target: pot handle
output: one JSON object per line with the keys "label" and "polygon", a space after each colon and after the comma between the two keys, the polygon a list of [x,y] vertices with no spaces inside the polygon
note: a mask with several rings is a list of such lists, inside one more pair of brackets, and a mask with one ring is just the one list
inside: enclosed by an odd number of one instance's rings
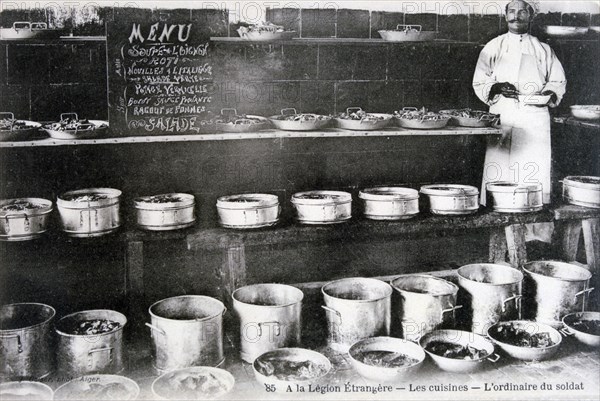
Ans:
{"label": "pot handle", "polygon": [[295,108],[283,108],[285,109],[281,109],[281,113],[282,115],[286,115],[287,110],[288,111],[293,111],[293,113],[287,113],[288,114],[297,114],[297,112]]}
{"label": "pot handle", "polygon": [[8,120],[15,120],[14,115],[12,112],[0,112],[0,116],[9,116]]}
{"label": "pot handle", "polygon": [[60,115],[60,119],[61,121],[67,118],[64,117],[73,116],[75,117],[73,118],[77,121],[79,120],[78,117],[77,113],[71,112],[73,113],[61,113]]}
{"label": "pot handle", "polygon": [[145,325],[149,327],[151,330],[156,331],[160,333],[165,336],[167,336],[166,335],[165,331],[157,327],[152,325],[152,324],[146,322]]}
{"label": "pot handle", "polygon": [[93,359],[92,355],[95,353],[106,352],[108,352],[108,357],[107,355],[108,363],[112,363],[113,359],[112,354],[113,347],[104,347],[106,348],[102,348],[92,349],[88,351],[88,368],[91,369],[93,368]]}
{"label": "pot handle", "polygon": [[573,336],[574,334],[568,327],[564,327],[559,330],[558,330],[564,337]]}
{"label": "pot handle", "polygon": [[23,346],[21,340],[20,335],[6,335],[8,336],[3,336],[3,338],[16,338],[17,340],[17,345],[18,353],[22,353],[23,351]]}
{"label": "pot handle", "polygon": [[227,307],[223,306],[223,311],[221,315],[222,316],[224,316],[227,311],[228,311]]}
{"label": "pot handle", "polygon": [[519,313],[519,317],[520,319],[521,311],[521,302],[522,295],[516,295],[516,294],[512,296],[503,300],[502,305],[502,309],[501,309],[503,313],[506,312],[506,304],[509,302],[514,300]]}
{"label": "pot handle", "polygon": [[221,111],[221,115],[223,115],[225,111],[230,112],[231,112],[235,115],[237,115],[237,110],[234,108],[222,108]]}
{"label": "pot handle", "polygon": [[346,109],[346,113],[349,114],[350,114],[351,110],[362,111],[362,108],[360,107],[349,107]]}
{"label": "pot handle", "polygon": [[441,318],[443,319],[445,313],[453,312],[457,310],[458,309],[460,309],[464,306],[462,305],[456,305],[456,306],[446,309],[442,310],[441,313]]}
{"label": "pot handle", "polygon": [[324,305],[321,305],[322,308],[328,312],[329,312],[333,313],[337,315],[340,323],[339,323],[341,326],[342,322],[342,317],[339,311],[336,310]]}
{"label": "pot handle", "polygon": [[501,358],[499,354],[495,353],[493,353],[492,356],[491,356],[485,359],[493,363],[499,362],[497,361]]}
{"label": "pot handle", "polygon": [[581,295],[585,295],[586,293],[588,294],[592,292],[592,291],[596,288],[592,287],[583,290],[575,294],[574,297],[575,302],[577,302],[577,298]]}
{"label": "pot handle", "polygon": [[267,324],[272,325],[274,324],[276,328],[275,332],[275,336],[280,336],[281,332],[281,327],[279,322],[277,321],[269,321],[271,322],[266,322],[258,323],[258,336],[261,337],[262,337],[262,326]]}

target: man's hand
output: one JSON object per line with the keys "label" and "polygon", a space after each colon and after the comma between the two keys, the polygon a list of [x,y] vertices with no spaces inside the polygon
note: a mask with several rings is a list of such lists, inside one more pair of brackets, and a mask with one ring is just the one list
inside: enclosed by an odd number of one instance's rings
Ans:
{"label": "man's hand", "polygon": [[518,99],[518,92],[515,86],[507,82],[497,83],[493,84],[491,88],[488,96],[488,100],[493,100],[495,96],[500,95],[505,96],[503,97],[509,98]]}
{"label": "man's hand", "polygon": [[550,95],[551,97],[549,102],[547,103],[552,104],[556,104],[557,100],[557,95],[553,91],[547,90],[543,92],[540,94],[545,95]]}

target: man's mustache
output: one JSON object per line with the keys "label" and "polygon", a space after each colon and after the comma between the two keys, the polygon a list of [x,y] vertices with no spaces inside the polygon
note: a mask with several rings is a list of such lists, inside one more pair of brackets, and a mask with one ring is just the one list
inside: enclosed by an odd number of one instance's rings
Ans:
{"label": "man's mustache", "polygon": [[508,19],[508,23],[522,22],[526,22],[525,20],[513,19],[509,20]]}

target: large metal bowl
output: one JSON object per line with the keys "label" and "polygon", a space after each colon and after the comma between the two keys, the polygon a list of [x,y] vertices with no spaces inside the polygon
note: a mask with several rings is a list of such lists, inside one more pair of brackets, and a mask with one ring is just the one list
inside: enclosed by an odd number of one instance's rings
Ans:
{"label": "large metal bowl", "polygon": [[[108,121],[100,120],[79,120],[77,113],[62,113],[59,122],[45,125],[41,128],[46,132],[54,139],[69,140],[86,139],[95,138],[104,134],[107,132],[109,125]],[[73,120],[77,121],[81,124],[75,128],[61,128],[59,125],[68,120]]]}
{"label": "large metal bowl", "polygon": [[0,384],[0,400],[6,401],[15,400],[29,401],[34,400],[53,400],[53,392],[51,388],[45,384],[39,382],[27,381],[15,381],[13,382],[7,382]]}
{"label": "large metal bowl", "polygon": [[[298,114],[294,108],[281,109],[281,114],[269,117],[269,120],[277,129],[291,131],[309,131],[321,129],[328,125],[333,117],[309,113],[302,113]],[[299,120],[287,120],[291,116],[298,116]]]}
{"label": "large metal bowl", "polygon": [[559,37],[563,38],[568,37],[574,37],[584,35],[588,32],[589,28],[587,27],[560,26],[554,25],[549,25],[544,27],[544,30],[547,35],[555,37]]}
{"label": "large metal bowl", "polygon": [[391,114],[377,113],[366,113],[359,107],[351,107],[346,109],[345,117],[353,114],[353,110],[360,114],[363,118],[357,119],[337,117],[335,119],[338,128],[350,130],[364,131],[368,131],[381,129],[388,125],[393,116]]}
{"label": "large metal bowl", "polygon": [[[416,373],[421,367],[426,357],[425,353],[421,347],[415,343],[409,340],[390,337],[373,337],[356,342],[350,347],[349,352],[351,363],[355,370],[364,378],[376,382],[396,382]],[[362,362],[360,359],[360,353],[369,351],[385,351],[403,354],[409,357],[416,359],[418,362],[397,367],[388,367],[376,366]]]}
{"label": "large metal bowl", "polygon": [[0,112],[0,142],[5,141],[9,141],[28,140],[41,128],[41,124],[36,122],[25,120],[19,120],[14,118],[14,114],[10,112]]}
{"label": "large metal bowl", "polygon": [[[284,389],[289,385],[294,383],[302,385],[306,385],[319,382],[331,371],[332,365],[328,358],[322,354],[312,350],[301,348],[281,348],[275,350],[269,351],[261,355],[255,359],[252,365],[256,380],[263,385],[275,385],[277,388]],[[292,379],[286,380],[277,378],[275,374],[268,376],[260,372],[260,364],[271,359],[298,363],[308,361],[322,367],[321,375],[307,379]]]}
{"label": "large metal bowl", "polygon": [[216,121],[215,125],[218,131],[229,133],[238,133],[255,132],[269,127],[269,120],[265,117],[254,115],[250,115],[238,116],[236,109],[228,109],[226,108],[221,110],[221,116],[225,116],[225,111],[231,112],[235,118],[230,122]]}
{"label": "large metal bowl", "polygon": [[585,332],[580,329],[576,328],[575,323],[583,321],[600,321],[600,312],[579,312],[566,315],[561,319],[565,328],[561,330],[567,335],[571,335],[579,341],[587,345],[595,347],[600,346],[600,335]]}
{"label": "large metal bowl", "polygon": [[54,394],[54,400],[135,400],[139,396],[140,388],[136,382],[126,377],[117,375],[96,374],[78,377],[64,384],[57,388]]}
{"label": "large metal bowl", "polygon": [[397,26],[396,30],[379,30],[378,32],[383,40],[395,42],[408,42],[431,41],[435,39],[436,35],[436,31],[422,31],[421,25],[403,25],[401,24]]}
{"label": "large metal bowl", "polygon": [[586,120],[595,120],[600,119],[600,105],[574,105],[570,107],[571,115],[576,118]]}
{"label": "large metal bowl", "polygon": [[[214,399],[222,397],[233,389],[235,383],[235,379],[232,374],[223,369],[205,366],[197,366],[173,370],[166,373],[155,379],[152,385],[152,391],[154,395],[160,399],[169,400],[181,400]],[[201,378],[208,378],[209,382],[200,383],[195,389],[191,388],[189,383]],[[189,384],[184,386],[179,385],[183,381]],[[211,385],[207,386],[206,383]]]}
{"label": "large metal bowl", "polygon": [[[562,341],[562,337],[560,333],[549,325],[531,321],[518,320],[508,321],[499,322],[488,328],[488,337],[508,355],[516,359],[531,361],[537,361],[549,359],[555,355],[559,349],[560,345]],[[547,347],[527,347],[514,345],[501,340],[498,335],[499,328],[512,326],[526,331],[531,334],[533,334],[545,332],[549,334],[553,344]]]}

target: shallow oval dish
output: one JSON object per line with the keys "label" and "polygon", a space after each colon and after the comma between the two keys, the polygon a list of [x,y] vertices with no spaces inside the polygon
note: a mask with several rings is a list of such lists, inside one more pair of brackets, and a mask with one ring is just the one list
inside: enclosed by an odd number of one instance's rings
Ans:
{"label": "shallow oval dish", "polygon": [[571,115],[576,118],[586,120],[595,120],[600,119],[600,105],[574,105],[570,107]]}
{"label": "shallow oval dish", "polygon": [[53,390],[47,385],[39,382],[29,381],[16,381],[12,382],[0,383],[0,400],[6,401],[17,400],[23,401],[42,400],[53,400]]}
{"label": "shallow oval dish", "polygon": [[[558,352],[562,339],[561,334],[555,329],[549,325],[532,321],[520,320],[507,321],[499,322],[489,327],[487,334],[494,344],[498,345],[506,354],[516,359],[531,361],[538,361],[552,358]],[[512,327],[523,330],[530,334],[534,334],[547,333],[553,345],[543,347],[531,347],[515,345],[508,342],[499,335],[500,329],[505,329]]]}
{"label": "shallow oval dish", "polygon": [[0,112],[0,142],[5,141],[11,141],[28,140],[41,128],[41,124],[33,121],[15,119],[13,113],[7,112]]}
{"label": "shallow oval dish", "polygon": [[[324,378],[332,370],[332,365],[328,358],[322,354],[312,350],[301,348],[281,348],[275,350],[269,351],[261,355],[255,359],[252,365],[256,379],[259,383],[267,385],[275,385],[280,388],[284,389],[291,384],[310,384],[315,383]],[[295,369],[298,365],[305,366],[304,371],[313,369],[314,377],[295,377],[293,373],[297,373]],[[267,374],[266,370],[270,370],[272,368],[271,374]],[[289,368],[285,373],[281,370],[285,368]]]}
{"label": "shallow oval dish", "polygon": [[64,384],[57,388],[54,394],[54,400],[134,400],[138,398],[140,391],[138,384],[134,381],[126,377],[118,375],[98,374],[78,377]]}
{"label": "shallow oval dish", "polygon": [[214,399],[222,397],[233,389],[235,384],[235,379],[232,374],[223,369],[205,366],[199,366],[173,370],[166,373],[155,379],[152,385],[152,391],[154,395],[163,400],[183,400]]}
{"label": "shallow oval dish", "polygon": [[587,330],[583,330],[579,323],[589,321],[595,322],[593,324],[596,328],[600,327],[600,312],[578,312],[565,315],[562,319],[563,324],[566,328],[560,331],[568,335],[571,335],[580,342],[589,346],[598,347],[600,346],[600,334],[597,329],[595,332],[588,332]]}
{"label": "shallow oval dish", "polygon": [[105,133],[108,129],[109,125],[108,121],[100,120],[92,120],[80,119],[76,113],[63,113],[61,116],[60,121],[44,125],[42,128],[51,138],[56,139],[67,140],[88,139],[95,138]]}
{"label": "shallow oval dish", "polygon": [[[359,374],[366,379],[376,382],[396,382],[414,374],[420,369],[426,357],[425,353],[421,347],[415,343],[411,341],[403,339],[390,337],[373,337],[358,341],[352,345],[348,351],[352,365]],[[360,356],[365,352],[374,352],[380,351],[401,354],[412,359],[405,364],[393,367],[379,366],[367,363]]]}

